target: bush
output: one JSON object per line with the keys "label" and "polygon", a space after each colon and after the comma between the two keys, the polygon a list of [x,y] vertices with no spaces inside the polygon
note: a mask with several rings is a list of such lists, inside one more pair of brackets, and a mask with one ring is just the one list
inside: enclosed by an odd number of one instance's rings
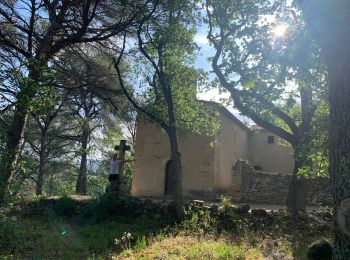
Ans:
{"label": "bush", "polygon": [[210,233],[212,234],[216,234],[217,228],[216,222],[216,218],[212,217],[210,210],[205,208],[198,208],[191,204],[190,204],[186,207],[185,214],[185,218],[183,222],[181,223],[179,227],[190,233],[194,233],[201,234],[201,235]]}
{"label": "bush", "polygon": [[79,210],[80,209],[78,213],[85,219],[91,218],[95,216],[95,215],[99,213],[98,211],[99,205],[99,201],[97,200],[90,200],[80,204]]}
{"label": "bush", "polygon": [[231,198],[221,195],[220,200],[221,203],[224,208],[227,209],[233,206],[231,199]]}
{"label": "bush", "polygon": [[61,198],[57,200],[57,201],[54,205],[54,211],[55,211],[57,215],[62,216],[71,217],[77,214],[76,209],[76,202],[72,199],[68,197],[65,196]]}

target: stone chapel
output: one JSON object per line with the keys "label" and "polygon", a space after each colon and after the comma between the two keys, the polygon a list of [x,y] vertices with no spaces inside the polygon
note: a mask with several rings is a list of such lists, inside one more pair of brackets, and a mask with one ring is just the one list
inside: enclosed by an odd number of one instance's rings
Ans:
{"label": "stone chapel", "polygon": [[[216,108],[220,115],[221,125],[215,136],[211,137],[189,133],[180,135],[178,139],[182,162],[182,176],[184,197],[190,199],[200,199],[211,200],[223,194],[230,195],[240,189],[238,177],[232,174],[232,169],[238,159],[247,160],[255,169],[270,173],[291,174],[294,166],[293,149],[282,139],[262,128],[255,126],[249,128],[223,106],[216,104]],[[140,116],[137,123],[134,171],[133,175],[131,192],[133,196],[161,199],[171,196],[174,191],[174,182],[169,174],[170,152],[168,138],[166,134],[160,127]]]}

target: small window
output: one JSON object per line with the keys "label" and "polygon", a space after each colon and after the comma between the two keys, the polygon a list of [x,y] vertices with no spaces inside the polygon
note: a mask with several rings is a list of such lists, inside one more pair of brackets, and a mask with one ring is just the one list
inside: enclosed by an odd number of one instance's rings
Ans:
{"label": "small window", "polygon": [[274,142],[274,136],[268,136],[268,144],[273,144]]}

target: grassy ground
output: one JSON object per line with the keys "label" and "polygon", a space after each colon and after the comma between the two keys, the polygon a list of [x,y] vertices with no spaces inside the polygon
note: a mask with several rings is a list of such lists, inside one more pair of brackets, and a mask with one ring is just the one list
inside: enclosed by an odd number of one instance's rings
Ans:
{"label": "grassy ground", "polygon": [[117,259],[264,259],[264,256],[258,248],[250,248],[245,244],[232,244],[224,238],[218,239],[213,239],[204,237],[184,236],[179,235],[174,237],[168,237],[160,241],[155,241],[148,247],[142,250],[126,250],[119,255],[114,257]]}
{"label": "grassy ground", "polygon": [[270,219],[255,219],[248,216],[225,215],[214,217],[202,210],[188,213],[186,219],[181,223],[176,223],[170,218],[161,215],[148,212],[138,212],[124,202],[117,207],[114,200],[87,201],[84,205],[79,205],[64,197],[52,206],[51,204],[34,202],[23,202],[0,209],[0,259],[134,259],[305,259],[306,248],[312,241],[322,238],[329,238],[330,229],[327,221],[311,219],[294,221],[286,218],[283,214]]}

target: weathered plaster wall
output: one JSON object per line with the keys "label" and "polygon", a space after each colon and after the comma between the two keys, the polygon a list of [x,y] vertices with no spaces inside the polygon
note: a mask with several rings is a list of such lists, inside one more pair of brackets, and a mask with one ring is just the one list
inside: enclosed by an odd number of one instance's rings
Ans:
{"label": "weathered plaster wall", "polygon": [[215,169],[214,176],[215,189],[217,193],[223,192],[225,193],[231,190],[232,186],[237,182],[233,178],[231,171],[232,167],[238,159],[248,159],[248,134],[249,130],[242,127],[240,123],[236,119],[232,119],[231,115],[224,111],[220,111],[221,119],[221,127],[217,134],[216,138],[215,147]]}
{"label": "weathered plaster wall", "polygon": [[[241,175],[232,175],[232,167],[238,159],[243,159],[251,161],[253,165],[261,165],[263,172],[276,172],[287,174],[292,172],[294,162],[291,148],[280,144],[281,140],[275,135],[275,144],[268,144],[268,136],[272,134],[265,130],[255,133],[248,129],[224,108],[217,106],[221,119],[221,127],[215,138],[211,138],[190,133],[180,135],[178,139],[180,152],[182,156],[184,196],[189,198],[210,199],[221,193],[229,194],[235,197],[241,197],[243,188]],[[140,197],[163,197],[165,185],[165,167],[170,158],[170,152],[168,138],[165,132],[156,125],[141,117],[138,119],[135,153],[135,161],[132,185],[132,195]]]}
{"label": "weathered plaster wall", "polygon": [[[286,141],[267,131],[263,129],[256,132],[249,137],[249,149],[250,153],[249,160],[252,165],[257,165],[261,166],[263,172],[268,172],[272,173],[274,172],[286,174],[292,173],[294,165],[293,152],[293,148],[287,145]],[[272,144],[268,144],[268,136],[274,136],[275,142]]]}
{"label": "weathered plaster wall", "polygon": [[[165,132],[156,125],[140,117],[138,121],[135,151],[135,161],[132,185],[132,195],[139,197],[163,197],[165,185],[165,172],[166,164],[170,158],[170,151],[168,138]],[[183,189],[185,197],[194,198],[208,198],[213,195],[214,150],[210,145],[214,138],[189,134],[191,135],[179,135],[179,149],[181,154],[183,170],[182,174],[183,180]]]}
{"label": "weathered plaster wall", "polygon": [[[254,170],[246,161],[238,161],[233,169],[232,174],[239,177],[241,186],[241,193],[237,196],[233,198],[237,201],[246,202],[279,204],[285,204],[287,196],[289,184],[292,176],[288,174],[268,173]],[[332,204],[332,198],[329,178],[314,178],[306,180],[307,200],[307,205],[316,205],[321,204],[328,205]]]}
{"label": "weathered plaster wall", "polygon": [[135,159],[131,193],[135,196],[156,197],[161,197],[164,193],[164,187],[165,177],[164,173],[166,164],[170,156],[168,146],[164,145],[167,141],[167,137],[165,133],[160,130],[157,126],[146,121],[140,117],[137,123],[136,141],[135,150]]}

